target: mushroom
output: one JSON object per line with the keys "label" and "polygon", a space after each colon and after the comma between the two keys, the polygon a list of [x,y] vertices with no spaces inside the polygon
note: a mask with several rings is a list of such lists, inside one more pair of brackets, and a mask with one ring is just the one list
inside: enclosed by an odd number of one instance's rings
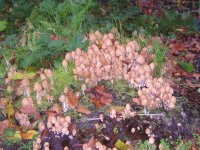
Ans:
{"label": "mushroom", "polygon": [[34,87],[34,91],[36,92],[36,96],[37,104],[41,104],[42,97],[41,94],[42,90],[42,86],[37,82],[35,82]]}
{"label": "mushroom", "polygon": [[66,100],[66,96],[65,95],[61,95],[59,98],[59,100],[62,104],[63,112],[67,112],[68,108],[68,106]]}

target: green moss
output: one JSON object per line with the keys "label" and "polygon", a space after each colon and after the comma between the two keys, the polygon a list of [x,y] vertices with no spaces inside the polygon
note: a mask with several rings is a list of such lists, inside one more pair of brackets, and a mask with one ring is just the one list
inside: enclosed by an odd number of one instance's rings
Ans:
{"label": "green moss", "polygon": [[125,79],[121,79],[119,80],[114,80],[112,86],[113,89],[117,97],[119,97],[123,95],[131,96],[132,97],[136,97],[137,95],[137,93],[135,89],[130,87],[128,81],[124,80]]}

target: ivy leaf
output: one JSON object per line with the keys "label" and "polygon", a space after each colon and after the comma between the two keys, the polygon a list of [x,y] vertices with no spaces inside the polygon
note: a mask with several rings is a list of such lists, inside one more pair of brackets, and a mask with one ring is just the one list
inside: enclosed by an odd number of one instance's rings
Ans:
{"label": "ivy leaf", "polygon": [[185,62],[180,62],[182,61],[178,62],[178,63],[186,72],[190,73],[194,71],[194,67],[193,64]]}
{"label": "ivy leaf", "polygon": [[0,32],[5,30],[7,26],[7,21],[0,21]]}

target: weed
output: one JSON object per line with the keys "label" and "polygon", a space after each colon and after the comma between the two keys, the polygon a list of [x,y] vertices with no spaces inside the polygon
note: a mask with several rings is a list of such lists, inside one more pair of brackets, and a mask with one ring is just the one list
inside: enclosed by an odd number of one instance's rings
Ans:
{"label": "weed", "polygon": [[154,75],[156,77],[160,77],[162,74],[162,70],[161,68],[165,58],[166,49],[162,47],[159,43],[153,42],[153,49],[154,47],[153,52],[154,55],[153,60],[155,64]]}
{"label": "weed", "polygon": [[136,147],[136,149],[141,150],[156,150],[156,146],[155,145],[151,145],[147,142],[149,141],[145,141],[143,142],[139,142]]}
{"label": "weed", "polygon": [[54,88],[53,93],[52,93],[54,97],[59,97],[60,95],[63,91],[64,87],[68,87],[69,85],[74,83],[74,78],[73,73],[74,65],[71,61],[70,63],[69,61],[68,66],[66,71],[62,66],[60,66],[56,69],[53,71],[54,77]]}

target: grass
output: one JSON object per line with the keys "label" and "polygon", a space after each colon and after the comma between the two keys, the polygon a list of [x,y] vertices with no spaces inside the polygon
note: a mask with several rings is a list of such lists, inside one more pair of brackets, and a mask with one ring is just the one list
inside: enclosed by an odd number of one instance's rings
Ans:
{"label": "grass", "polygon": [[156,77],[160,77],[162,74],[162,65],[165,59],[165,57],[166,49],[161,46],[162,45],[156,42],[153,42],[153,56],[154,54],[153,60],[155,64],[154,75]]}

